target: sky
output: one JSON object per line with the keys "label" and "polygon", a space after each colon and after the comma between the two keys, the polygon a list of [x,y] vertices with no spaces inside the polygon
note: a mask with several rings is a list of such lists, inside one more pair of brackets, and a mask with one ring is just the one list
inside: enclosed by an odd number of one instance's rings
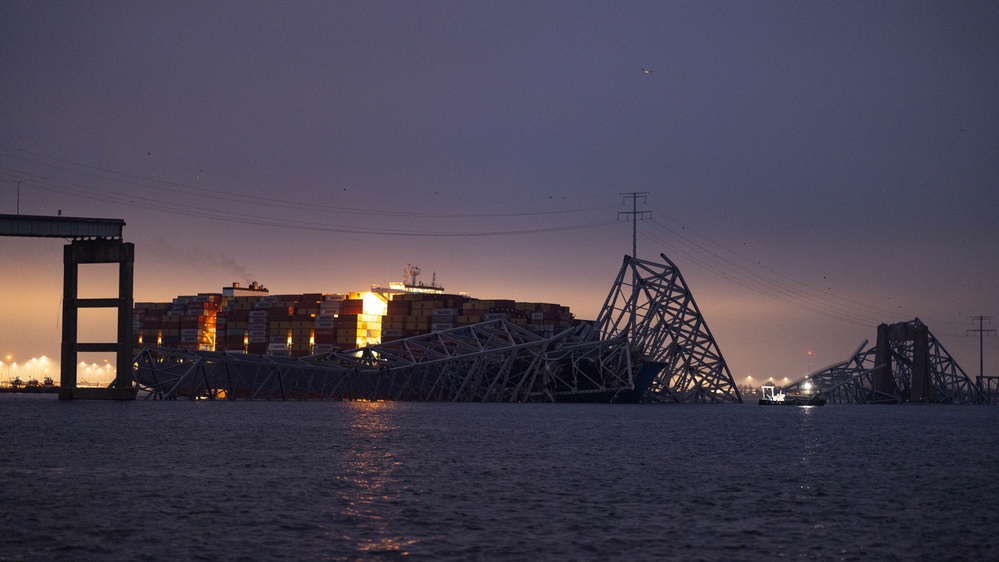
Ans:
{"label": "sky", "polygon": [[[979,341],[973,316],[995,316],[983,328],[999,328],[999,2],[842,1],[366,2],[63,2],[2,0],[0,9],[0,212],[125,219],[125,240],[136,244],[135,300],[156,302],[258,280],[276,294],[355,291],[400,280],[411,263],[454,293],[568,305],[578,318],[595,319],[637,231],[637,258],[656,261],[663,252],[677,264],[738,383],[793,378],[850,356],[864,340],[875,340],[877,325],[920,318],[970,376],[979,372]],[[0,238],[0,359],[59,358],[62,240]],[[115,273],[106,266],[83,266],[80,296],[114,296]],[[90,310],[80,326],[95,341],[113,341],[113,322]],[[999,336],[984,337],[985,371],[997,375]],[[630,221],[633,192],[641,220]]]}

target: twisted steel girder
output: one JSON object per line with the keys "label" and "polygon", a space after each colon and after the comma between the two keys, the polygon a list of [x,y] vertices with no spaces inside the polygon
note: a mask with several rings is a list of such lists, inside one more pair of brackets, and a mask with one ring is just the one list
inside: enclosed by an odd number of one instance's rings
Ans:
{"label": "twisted steel girder", "polygon": [[921,372],[917,362],[925,355],[925,367],[929,381],[928,397],[918,401],[951,404],[988,403],[987,395],[964,372],[953,358],[918,318],[911,321],[882,326],[878,329],[885,333],[891,330],[901,333],[912,332],[918,329],[925,330],[927,337],[925,351],[919,351],[914,340],[906,337],[893,338],[887,337],[879,338],[888,349],[879,351],[877,345],[864,349],[868,342],[864,341],[848,359],[813,372],[785,387],[786,392],[803,393],[806,382],[816,392],[823,394],[829,403],[884,404],[898,404],[913,401],[914,373]]}
{"label": "twisted steel girder", "polygon": [[664,254],[660,254],[665,263],[661,264],[626,256],[619,274],[595,324],[602,338],[627,337],[636,353],[645,361],[663,365],[644,391],[643,400],[654,402],[719,402],[742,403],[742,398],[726,363],[677,266]]}
{"label": "twisted steel girder", "polygon": [[[665,265],[627,257],[596,323],[585,323],[547,338],[503,320],[494,320],[352,350],[299,358],[146,347],[136,358],[134,375],[139,388],[151,399],[274,399],[460,401],[741,402],[741,398],[719,350],[675,264],[663,255]],[[630,271],[634,282],[625,280]]]}

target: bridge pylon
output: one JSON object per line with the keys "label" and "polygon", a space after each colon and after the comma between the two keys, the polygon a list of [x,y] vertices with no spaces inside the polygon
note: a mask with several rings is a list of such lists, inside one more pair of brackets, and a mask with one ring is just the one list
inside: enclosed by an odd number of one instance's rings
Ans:
{"label": "bridge pylon", "polygon": [[811,391],[823,394],[829,403],[887,404],[916,403],[971,404],[989,403],[988,397],[979,384],[973,382],[922,321],[917,318],[910,321],[879,325],[876,345],[866,349],[867,341],[863,342],[850,358],[809,374],[784,388],[791,393],[805,393],[805,383],[809,384]]}
{"label": "bridge pylon", "polygon": [[[71,243],[64,247],[64,271],[60,386],[59,399],[108,399],[123,400],[134,399],[131,353],[134,253],[134,245],[123,241],[124,220],[118,219],[0,214],[0,236],[71,239]],[[119,267],[118,294],[116,298],[78,298],[79,264],[117,263]],[[77,388],[77,361],[79,352],[116,352],[116,379],[108,388]],[[115,308],[117,312],[117,341],[112,343],[82,343],[78,341],[78,320],[80,308]]]}

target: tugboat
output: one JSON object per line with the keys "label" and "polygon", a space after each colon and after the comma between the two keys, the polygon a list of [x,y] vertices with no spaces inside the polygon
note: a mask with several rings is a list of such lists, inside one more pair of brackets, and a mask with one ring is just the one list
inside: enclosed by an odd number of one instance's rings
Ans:
{"label": "tugboat", "polygon": [[775,387],[771,385],[763,385],[761,389],[763,397],[759,399],[759,405],[808,406],[823,406],[826,401],[820,394],[815,394],[808,396],[790,396],[782,392],[777,392]]}

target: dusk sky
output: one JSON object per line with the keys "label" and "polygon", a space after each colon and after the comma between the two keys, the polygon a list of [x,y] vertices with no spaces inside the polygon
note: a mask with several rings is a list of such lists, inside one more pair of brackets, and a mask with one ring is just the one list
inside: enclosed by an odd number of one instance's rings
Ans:
{"label": "dusk sky", "polygon": [[[849,356],[864,339],[875,340],[877,324],[921,318],[970,376],[979,374],[978,338],[969,336],[973,315],[995,315],[989,329],[999,325],[999,3],[890,1],[498,2],[59,2],[2,0],[0,12],[0,213],[124,218],[125,239],[136,246],[135,300],[160,301],[256,280],[277,294],[363,290],[401,280],[405,264],[417,265],[453,293],[565,304],[580,318],[595,318],[632,242],[632,224],[618,214],[632,208],[622,194],[641,191],[637,257],[656,261],[663,252],[679,266],[737,381],[792,378]],[[0,354],[22,361],[33,356],[59,356],[62,240],[0,238]],[[105,266],[83,267],[84,296],[113,296],[115,282]],[[999,336],[985,337],[985,371],[997,373]]]}

